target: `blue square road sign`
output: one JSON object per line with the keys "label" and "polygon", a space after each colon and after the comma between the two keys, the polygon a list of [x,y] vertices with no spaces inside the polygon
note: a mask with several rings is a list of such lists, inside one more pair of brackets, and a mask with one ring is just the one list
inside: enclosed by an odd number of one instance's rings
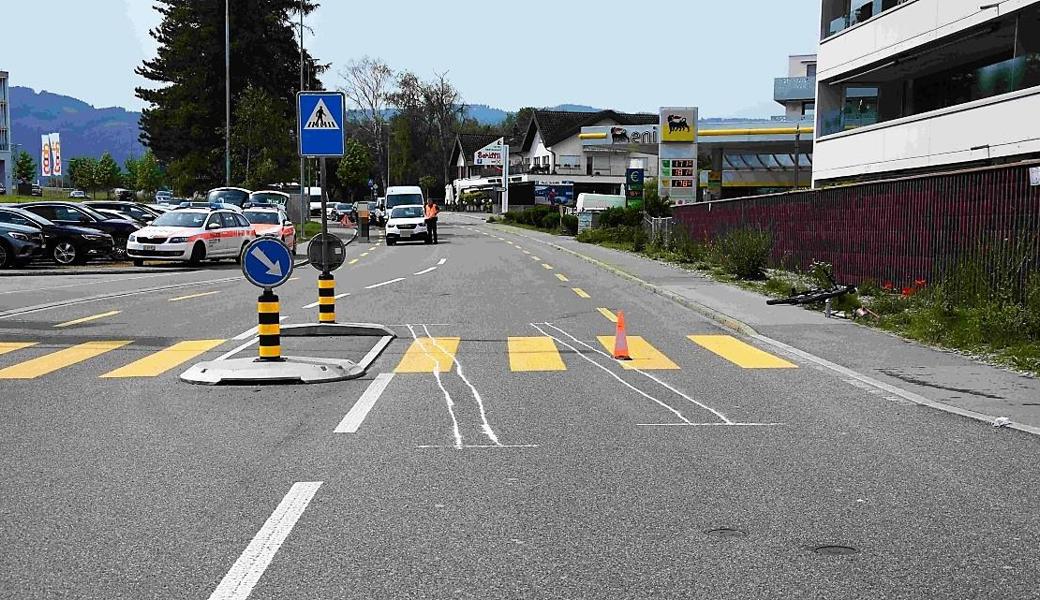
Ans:
{"label": "blue square road sign", "polygon": [[301,157],[343,157],[345,149],[345,98],[342,92],[301,92],[297,94],[299,153]]}

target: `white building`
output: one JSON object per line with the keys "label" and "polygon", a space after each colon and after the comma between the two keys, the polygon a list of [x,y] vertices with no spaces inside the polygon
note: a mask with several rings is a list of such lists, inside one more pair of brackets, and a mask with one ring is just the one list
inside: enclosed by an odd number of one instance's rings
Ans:
{"label": "white building", "polygon": [[822,40],[818,52],[814,183],[867,179],[1009,162],[1040,157],[1040,0],[1008,0],[984,2],[977,0],[822,0]]}
{"label": "white building", "polygon": [[774,100],[785,107],[785,113],[784,117],[786,121],[796,122],[804,120],[813,120],[815,113],[815,106],[817,63],[817,55],[812,54],[792,55],[788,57],[788,76],[774,80]]}
{"label": "white building", "polygon": [[14,194],[13,181],[13,172],[14,168],[12,150],[9,94],[8,73],[0,70],[0,179],[9,194]]}

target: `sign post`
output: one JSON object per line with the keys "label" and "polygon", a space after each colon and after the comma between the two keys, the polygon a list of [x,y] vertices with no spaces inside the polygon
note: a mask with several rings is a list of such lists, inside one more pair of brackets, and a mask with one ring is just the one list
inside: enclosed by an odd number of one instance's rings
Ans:
{"label": "sign post", "polygon": [[505,142],[503,137],[475,152],[474,157],[474,163],[478,166],[498,166],[502,168],[503,180],[502,203],[502,214],[507,213],[509,209],[509,147]]}
{"label": "sign post", "polygon": [[660,196],[670,198],[675,206],[680,206],[695,202],[699,183],[697,160],[698,110],[694,107],[662,107],[660,111],[659,129],[660,133],[659,155],[660,165],[658,181]]}
{"label": "sign post", "polygon": [[244,249],[242,264],[243,273],[249,282],[264,290],[258,300],[258,314],[259,362],[281,362],[279,300],[273,289],[282,285],[291,277],[294,265],[291,251],[281,240],[266,237],[254,240]]}
{"label": "sign post", "polygon": [[[328,192],[326,162],[327,157],[342,157],[345,152],[345,95],[340,92],[315,91],[298,93],[297,98],[300,156],[306,158],[320,158],[321,214],[321,231],[323,240],[328,237]],[[319,289],[323,286],[331,288],[334,284],[331,273],[327,267],[323,267],[319,280]],[[329,244],[321,243],[322,264],[326,265],[330,263],[328,255]]]}

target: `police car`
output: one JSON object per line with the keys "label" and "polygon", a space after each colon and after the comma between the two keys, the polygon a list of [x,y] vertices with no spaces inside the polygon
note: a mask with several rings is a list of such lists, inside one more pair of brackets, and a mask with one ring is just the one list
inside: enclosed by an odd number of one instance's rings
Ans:
{"label": "police car", "polygon": [[148,226],[137,231],[128,238],[127,253],[136,266],[142,266],[145,260],[160,261],[180,261],[195,265],[205,260],[228,258],[240,263],[245,246],[256,238],[253,227],[241,213],[225,209],[187,208],[172,211],[160,216]]}
{"label": "police car", "polygon": [[243,211],[242,215],[250,222],[257,237],[271,237],[279,239],[289,247],[295,256],[297,252],[296,230],[292,222],[280,208],[254,207]]}

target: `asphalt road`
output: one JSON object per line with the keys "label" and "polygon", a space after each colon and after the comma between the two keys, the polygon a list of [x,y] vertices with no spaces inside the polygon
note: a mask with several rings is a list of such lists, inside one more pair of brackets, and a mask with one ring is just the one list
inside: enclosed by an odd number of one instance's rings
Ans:
{"label": "asphalt road", "polygon": [[[446,215],[440,245],[352,245],[348,264],[336,273],[339,320],[385,323],[399,335],[360,380],[316,386],[206,387],[183,384],[177,376],[191,364],[227,353],[250,341],[257,293],[231,265],[187,273],[1,279],[0,284],[0,598],[248,598],[603,598],[1040,598],[1040,439],[851,388],[833,374],[742,340],[682,307],[567,254],[464,217]],[[303,266],[279,292],[286,324],[316,321],[316,270]],[[283,339],[283,352],[361,359],[375,340]],[[623,309],[635,362],[622,365],[606,355],[598,336],[614,335],[613,316]],[[820,553],[823,546],[848,547],[847,553]]]}

